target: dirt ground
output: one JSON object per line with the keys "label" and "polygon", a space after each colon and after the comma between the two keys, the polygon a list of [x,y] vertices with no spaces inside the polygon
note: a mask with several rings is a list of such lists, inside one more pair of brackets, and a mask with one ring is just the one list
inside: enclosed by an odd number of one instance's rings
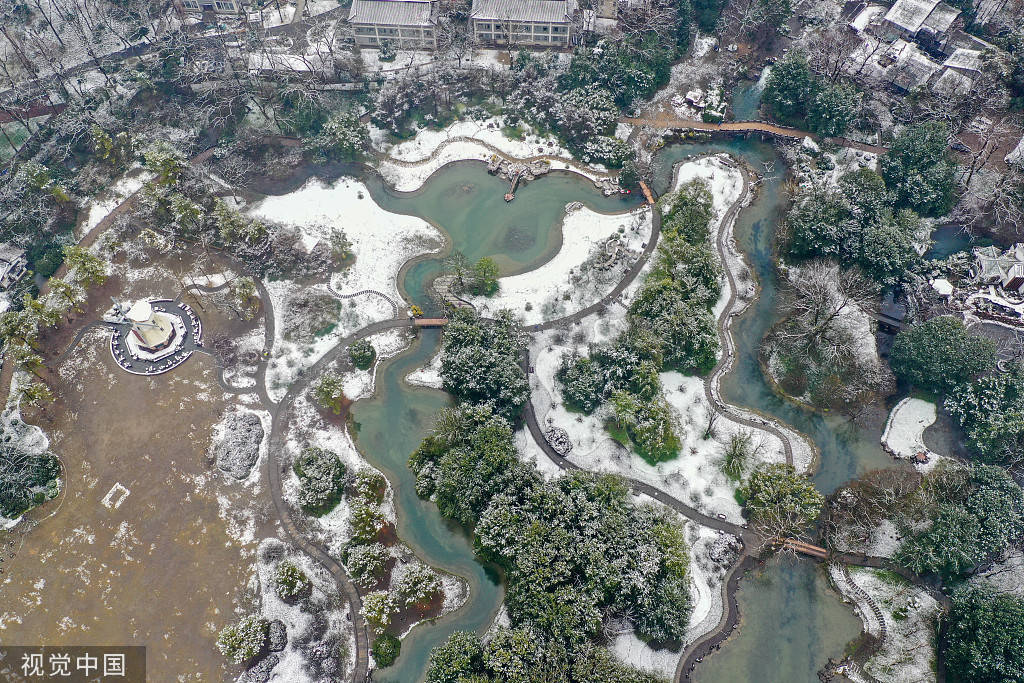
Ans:
{"label": "dirt ground", "polygon": [[[225,395],[217,383],[216,361],[199,352],[170,373],[152,377],[133,376],[120,370],[109,355],[109,333],[93,329],[49,379],[57,401],[41,410],[23,413],[26,421],[43,427],[67,472],[62,495],[34,512],[39,524],[26,533],[21,529],[3,541],[15,540],[15,556],[3,562],[0,580],[0,641],[11,644],[73,644],[146,645],[149,681],[224,680],[229,672],[215,646],[216,632],[238,614],[252,609],[254,596],[249,584],[257,540],[274,532],[269,497],[224,477],[207,458],[212,429],[234,397]],[[110,305],[108,294],[131,298],[146,296],[177,297],[182,290],[178,280],[164,266],[149,266],[140,277],[114,277],[90,299],[90,311],[77,316],[70,329],[61,329],[43,339],[46,357],[57,357],[77,330]],[[232,320],[208,304],[203,311],[190,299],[202,318],[206,339],[219,332],[238,333],[257,324]],[[239,509],[247,510],[247,518],[236,518]],[[190,263],[186,256],[171,266]]]}

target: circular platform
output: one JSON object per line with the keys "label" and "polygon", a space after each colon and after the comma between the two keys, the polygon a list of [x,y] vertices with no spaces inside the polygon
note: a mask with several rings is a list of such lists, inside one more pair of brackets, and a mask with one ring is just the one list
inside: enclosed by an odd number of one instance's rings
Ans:
{"label": "circular platform", "polygon": [[129,373],[139,375],[155,375],[167,372],[177,367],[186,361],[196,349],[202,347],[202,323],[195,311],[185,303],[166,299],[148,300],[154,311],[161,314],[171,320],[175,329],[175,335],[169,347],[157,353],[148,353],[138,348],[137,342],[131,338],[132,328],[130,324],[124,323],[112,324],[113,332],[110,343],[110,350],[113,358],[120,368]]}

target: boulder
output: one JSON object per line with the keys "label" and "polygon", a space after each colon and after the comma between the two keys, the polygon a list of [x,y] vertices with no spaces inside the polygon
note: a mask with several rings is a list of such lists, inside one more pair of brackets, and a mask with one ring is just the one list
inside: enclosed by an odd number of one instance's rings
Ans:
{"label": "boulder", "polygon": [[286,625],[280,620],[275,620],[270,623],[268,633],[268,647],[271,652],[279,652],[284,650],[288,642]]}
{"label": "boulder", "polygon": [[248,669],[240,680],[246,683],[267,683],[270,679],[273,668],[277,665],[280,660],[279,656],[275,654],[271,654]]}
{"label": "boulder", "polygon": [[215,456],[217,467],[238,480],[245,480],[259,457],[260,446],[264,437],[264,431],[262,421],[258,415],[248,412],[237,412],[228,414],[223,422],[221,438],[215,448]]}

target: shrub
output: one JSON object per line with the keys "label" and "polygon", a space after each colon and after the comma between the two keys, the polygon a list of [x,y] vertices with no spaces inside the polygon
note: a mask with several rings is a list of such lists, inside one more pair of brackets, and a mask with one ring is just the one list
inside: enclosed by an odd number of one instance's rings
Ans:
{"label": "shrub", "polygon": [[349,346],[348,353],[355,367],[361,370],[368,370],[373,364],[377,354],[375,349],[369,341],[364,339],[361,339],[354,342]]}
{"label": "shrub", "polygon": [[349,550],[346,565],[354,581],[363,586],[371,586],[383,577],[390,555],[387,549],[383,544],[376,542],[364,545],[356,545]]}
{"label": "shrub", "polygon": [[300,480],[299,501],[304,510],[312,514],[319,516],[327,513],[337,505],[343,492],[345,468],[334,452],[316,447],[307,447],[295,462],[294,469]]}
{"label": "shrub", "polygon": [[288,561],[282,561],[278,566],[274,578],[274,590],[278,597],[287,602],[293,602],[309,592],[312,587],[310,580],[296,565]]}
{"label": "shrub", "polygon": [[241,664],[257,656],[263,649],[266,643],[270,623],[265,619],[256,615],[252,615],[242,619],[238,623],[226,626],[220,633],[217,640],[218,649],[232,664]]}
{"label": "shrub", "polygon": [[380,504],[383,500],[386,489],[386,478],[378,471],[369,467],[363,467],[356,472],[353,486],[358,497],[365,501],[376,504]]}
{"label": "shrub", "polygon": [[443,592],[442,583],[439,577],[431,568],[417,563],[406,568],[399,579],[396,589],[397,597],[406,607],[417,606],[424,609],[436,597]]}
{"label": "shrub", "polygon": [[344,404],[345,396],[343,388],[343,379],[339,374],[332,372],[326,372],[319,380],[314,387],[314,399],[321,407],[331,409],[336,415],[340,414]]}
{"label": "shrub", "polygon": [[358,500],[351,503],[351,516],[350,523],[352,540],[358,544],[365,544],[374,541],[384,527],[386,522],[378,506]]}
{"label": "shrub", "polygon": [[400,653],[401,647],[401,643],[398,638],[388,633],[384,633],[375,640],[372,646],[371,651],[375,662],[381,667],[388,667],[396,660]]}

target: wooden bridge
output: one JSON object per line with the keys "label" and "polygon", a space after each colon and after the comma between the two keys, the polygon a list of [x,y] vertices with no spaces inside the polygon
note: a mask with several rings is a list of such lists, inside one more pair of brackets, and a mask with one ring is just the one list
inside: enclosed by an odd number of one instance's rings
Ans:
{"label": "wooden bridge", "polygon": [[789,550],[821,560],[826,560],[830,557],[827,549],[817,546],[792,538],[777,538],[774,543],[781,549]]}
{"label": "wooden bridge", "polygon": [[639,185],[648,204],[652,206],[655,204],[655,201],[651,191],[647,185],[644,181],[640,181]]}
{"label": "wooden bridge", "polygon": [[637,118],[623,117],[619,121],[637,126],[650,126],[658,128],[697,130],[710,132],[739,133],[755,132],[789,140],[799,140],[807,137],[819,142],[823,141],[841,146],[881,155],[887,152],[886,148],[859,142],[840,137],[821,137],[811,132],[760,121],[737,121],[714,123],[666,116],[651,118]]}
{"label": "wooden bridge", "polygon": [[425,328],[438,328],[443,327],[448,323],[448,318],[414,318],[414,326]]}

